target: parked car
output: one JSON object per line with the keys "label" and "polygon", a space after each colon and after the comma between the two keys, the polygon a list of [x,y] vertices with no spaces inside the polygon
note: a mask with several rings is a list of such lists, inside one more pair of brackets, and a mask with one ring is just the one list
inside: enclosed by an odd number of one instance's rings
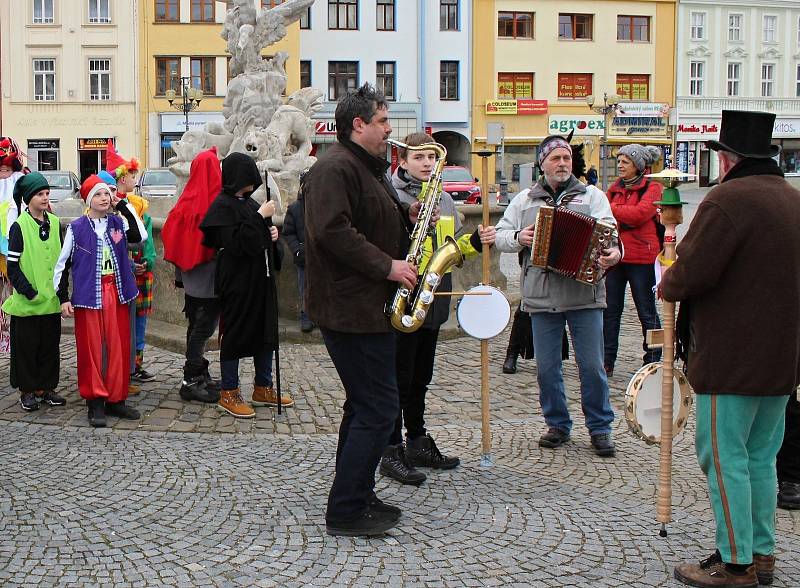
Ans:
{"label": "parked car", "polygon": [[65,199],[78,197],[80,187],[80,183],[77,177],[73,172],[66,170],[51,170],[40,172],[45,178],[50,186],[50,196],[49,198],[51,202],[58,202]]}
{"label": "parked car", "polygon": [[478,182],[466,168],[459,166],[445,166],[442,173],[442,181],[443,189],[448,192],[457,203],[473,204],[481,202],[481,189]]}
{"label": "parked car", "polygon": [[177,181],[175,176],[168,168],[151,168],[144,171],[141,176],[135,190],[136,193],[146,198],[170,197],[175,195],[177,188]]}

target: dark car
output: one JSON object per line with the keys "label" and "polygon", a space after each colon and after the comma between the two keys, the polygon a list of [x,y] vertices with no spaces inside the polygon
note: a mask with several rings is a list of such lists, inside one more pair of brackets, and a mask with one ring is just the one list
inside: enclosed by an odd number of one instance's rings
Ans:
{"label": "dark car", "polygon": [[50,194],[49,198],[50,202],[58,202],[70,198],[77,197],[80,189],[80,183],[76,175],[72,171],[58,170],[49,170],[40,172],[45,178],[50,186]]}
{"label": "dark car", "polygon": [[442,178],[443,189],[449,193],[455,202],[460,203],[472,204],[481,202],[481,190],[476,178],[465,168],[460,166],[447,166],[443,169]]}

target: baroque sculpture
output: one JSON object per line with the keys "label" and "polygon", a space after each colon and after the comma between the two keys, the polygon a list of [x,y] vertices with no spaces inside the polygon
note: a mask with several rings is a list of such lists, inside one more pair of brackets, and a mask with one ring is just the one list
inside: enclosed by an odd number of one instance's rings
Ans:
{"label": "baroque sculpture", "polygon": [[[282,215],[286,205],[294,199],[299,187],[299,173],[314,163],[315,159],[311,155],[314,127],[311,116],[321,108],[322,91],[304,87],[283,100],[288,77],[284,67],[289,54],[281,51],[269,58],[262,58],[261,51],[286,36],[286,26],[298,20],[314,0],[289,0],[273,8],[256,10],[253,0],[232,0],[221,35],[226,41],[230,59],[231,76],[223,106],[224,123],[206,123],[203,129],[186,131],[180,140],[172,143],[176,155],[168,160],[168,165],[178,179],[178,195],[187,181],[191,162],[198,153],[215,145],[221,159],[231,152],[242,152],[253,158],[262,174],[268,173],[271,195],[278,205],[278,213]],[[253,196],[260,201],[265,197],[263,186]]]}

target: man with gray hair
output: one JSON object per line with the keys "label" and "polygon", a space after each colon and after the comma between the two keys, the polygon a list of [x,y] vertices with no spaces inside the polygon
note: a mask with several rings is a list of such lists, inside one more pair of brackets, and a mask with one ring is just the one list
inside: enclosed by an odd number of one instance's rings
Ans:
{"label": "man with gray hair", "polygon": [[[614,414],[610,405],[608,383],[603,364],[603,310],[605,306],[605,280],[589,285],[531,265],[530,257],[537,212],[542,205],[561,206],[615,224],[608,200],[599,188],[582,184],[572,173],[572,147],[562,136],[553,135],[544,139],[538,150],[538,162],[542,175],[534,186],[517,194],[507,208],[503,217],[496,226],[496,247],[503,252],[523,252],[521,279],[522,310],[531,313],[534,348],[536,353],[540,403],[548,430],[539,438],[539,446],[554,449],[570,440],[572,421],[568,410],[562,372],[562,334],[566,323],[570,329],[581,385],[581,402],[593,449],[598,456],[611,457],[616,453],[611,433]],[[621,260],[621,251],[615,245],[604,250],[598,261],[604,271]]]}

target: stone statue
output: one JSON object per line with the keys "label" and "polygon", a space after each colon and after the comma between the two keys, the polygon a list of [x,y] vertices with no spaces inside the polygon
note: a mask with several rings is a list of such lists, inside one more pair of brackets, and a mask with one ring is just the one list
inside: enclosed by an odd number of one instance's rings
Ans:
{"label": "stone statue", "polygon": [[[289,54],[280,52],[270,59],[262,59],[261,50],[285,37],[287,26],[298,20],[314,0],[287,0],[274,8],[257,10],[252,0],[233,0],[220,35],[226,40],[231,59],[231,78],[223,105],[224,123],[207,123],[202,130],[187,131],[180,140],[172,143],[176,155],[167,162],[178,179],[178,195],[187,181],[191,162],[198,153],[216,145],[220,159],[232,152],[241,152],[253,157],[262,173],[267,174],[272,196],[278,204],[278,214],[282,215],[286,205],[295,199],[299,184],[299,172],[314,163],[315,158],[310,155],[314,130],[311,115],[321,108],[322,91],[306,87],[283,99],[287,81],[285,66]],[[264,197],[263,186],[253,195],[257,200]]]}

